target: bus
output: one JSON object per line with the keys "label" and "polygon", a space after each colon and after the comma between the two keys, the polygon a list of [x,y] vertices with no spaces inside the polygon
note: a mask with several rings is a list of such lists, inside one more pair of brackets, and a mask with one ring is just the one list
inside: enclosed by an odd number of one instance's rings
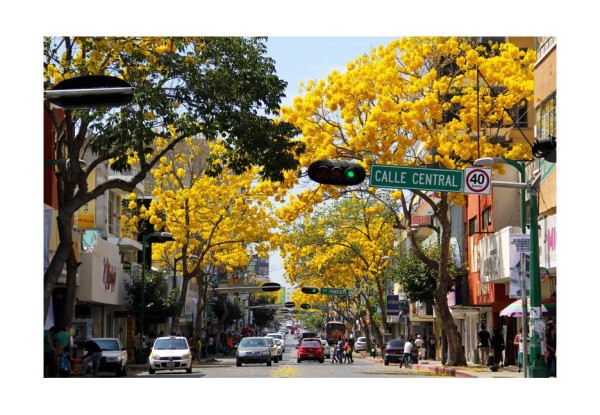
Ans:
{"label": "bus", "polygon": [[327,341],[330,345],[334,345],[338,341],[338,337],[344,338],[346,333],[346,328],[344,322],[334,321],[330,321],[326,323],[325,330],[326,335],[325,337]]}

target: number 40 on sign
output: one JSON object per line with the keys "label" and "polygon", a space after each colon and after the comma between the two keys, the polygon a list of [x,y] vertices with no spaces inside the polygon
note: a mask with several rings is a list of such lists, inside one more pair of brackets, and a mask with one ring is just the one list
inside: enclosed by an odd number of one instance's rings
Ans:
{"label": "number 40 on sign", "polygon": [[479,194],[486,194],[486,195],[491,193],[491,179],[492,169],[488,168],[474,167],[470,167],[465,169],[465,180],[463,190],[464,193]]}

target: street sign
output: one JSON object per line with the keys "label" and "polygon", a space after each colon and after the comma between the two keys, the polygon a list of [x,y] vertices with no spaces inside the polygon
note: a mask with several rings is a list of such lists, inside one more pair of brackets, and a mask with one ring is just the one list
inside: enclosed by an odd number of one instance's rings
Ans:
{"label": "street sign", "polygon": [[320,290],[321,294],[329,295],[348,296],[349,294],[349,289],[341,288],[321,288]]}
{"label": "street sign", "polygon": [[402,189],[412,189],[451,192],[457,193],[462,192],[464,174],[462,170],[435,169],[409,167],[389,165],[377,165],[375,164],[371,166],[370,175],[370,187],[376,187]]}
{"label": "street sign", "polygon": [[470,167],[465,169],[464,193],[477,194],[490,194],[491,190],[491,181],[492,169],[488,168],[474,167]]}
{"label": "street sign", "polygon": [[329,311],[329,307],[326,305],[317,304],[313,304],[312,306],[311,304],[311,308],[316,309],[323,311]]}

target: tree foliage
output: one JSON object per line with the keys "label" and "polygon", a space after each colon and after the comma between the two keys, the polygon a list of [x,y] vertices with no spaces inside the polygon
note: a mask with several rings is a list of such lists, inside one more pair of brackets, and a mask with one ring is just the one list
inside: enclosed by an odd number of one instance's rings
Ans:
{"label": "tree foliage", "polygon": [[[225,169],[241,174],[253,166],[261,166],[259,176],[264,179],[283,180],[285,171],[292,171],[298,166],[297,155],[302,152],[304,144],[293,139],[298,131],[291,123],[272,120],[278,110],[287,83],[277,77],[273,60],[266,55],[265,38],[217,37],[50,37],[44,39],[44,89],[50,89],[63,80],[78,76],[93,75],[112,75],[128,82],[136,89],[132,103],[119,108],[84,110],[57,110],[45,102],[46,119],[54,132],[54,160],[69,160],[69,163],[53,163],[58,183],[58,224],[60,244],[44,276],[44,313],[48,310],[49,298],[67,262],[67,286],[73,289],[67,292],[66,314],[70,314],[74,306],[74,285],[77,263],[72,247],[71,220],[74,213],[81,207],[110,189],[133,191],[155,164],[179,142],[187,138],[221,139],[223,150],[218,157],[208,160],[207,173],[216,176]],[[129,180],[118,178],[106,181],[91,189],[86,180],[93,170],[104,163],[110,163],[112,171],[132,173]],[[87,168],[79,163],[80,158],[87,160]],[[159,138],[163,143],[158,150],[155,143]],[[72,316],[67,316],[67,326]]]}
{"label": "tree foliage", "polygon": [[[176,289],[169,291],[167,280],[164,273],[147,269],[144,273],[144,305],[145,303],[144,318],[145,324],[150,327],[164,323],[166,319],[172,315],[176,306],[178,294]],[[125,281],[124,285],[128,300],[127,308],[131,315],[136,315],[136,326],[139,327],[140,308],[141,298],[141,279],[133,279]]]}
{"label": "tree foliage", "polygon": [[[345,72],[333,71],[325,79],[307,81],[302,95],[295,97],[292,107],[282,109],[282,118],[301,129],[306,151],[300,158],[301,167],[306,168],[315,160],[327,158],[357,160],[368,172],[372,163],[404,166],[464,169],[481,157],[501,157],[511,159],[531,159],[531,146],[527,143],[514,142],[507,146],[500,139],[509,129],[516,128],[513,110],[533,100],[533,69],[535,54],[533,50],[523,50],[509,43],[479,45],[469,38],[441,37],[407,37],[373,49],[348,64]],[[440,192],[436,200],[424,191],[414,190],[408,194],[400,189],[390,193],[392,198],[398,201],[402,215],[395,215],[395,227],[409,230],[415,197],[429,203],[441,226],[440,257],[432,258],[420,251],[411,233],[411,240],[415,255],[429,267],[438,270],[439,276],[434,296],[437,314],[443,323],[450,347],[451,365],[467,364],[457,330],[447,303],[446,295],[452,288],[453,281],[448,269],[450,238],[450,202],[463,203],[464,195]],[[292,223],[303,214],[325,200],[338,198],[350,190],[341,187],[322,185],[291,197],[288,204],[279,211],[286,223]],[[376,195],[391,192],[362,186],[357,189]]]}

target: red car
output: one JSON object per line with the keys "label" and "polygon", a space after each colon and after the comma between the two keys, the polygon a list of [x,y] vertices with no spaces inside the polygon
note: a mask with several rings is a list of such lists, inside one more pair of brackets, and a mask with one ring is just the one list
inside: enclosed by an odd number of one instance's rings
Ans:
{"label": "red car", "polygon": [[297,362],[300,363],[304,360],[316,360],[320,363],[324,363],[324,350],[319,339],[304,339],[299,346],[297,353]]}

